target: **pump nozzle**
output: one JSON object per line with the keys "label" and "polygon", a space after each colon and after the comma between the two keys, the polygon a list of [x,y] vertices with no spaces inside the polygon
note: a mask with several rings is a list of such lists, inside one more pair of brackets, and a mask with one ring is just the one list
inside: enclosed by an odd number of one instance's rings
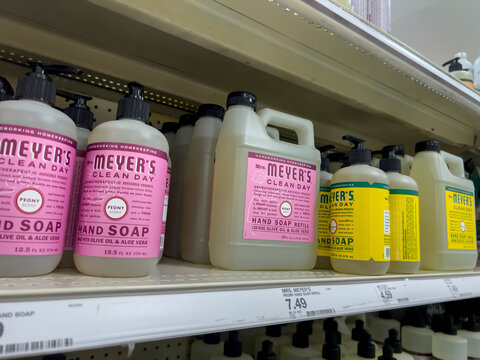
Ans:
{"label": "pump nozzle", "polygon": [[392,347],[387,344],[385,344],[382,348],[382,355],[378,357],[378,360],[395,360],[395,358],[393,356],[393,351]]}
{"label": "pump nozzle", "polygon": [[463,70],[462,64],[457,61],[461,58],[457,57],[456,57],[442,64],[442,66],[446,66],[449,65],[448,71],[450,72],[459,70]]}
{"label": "pump nozzle", "polygon": [[371,153],[370,149],[365,148],[364,144],[365,140],[350,135],[346,135],[341,138],[350,142],[355,146],[348,152],[348,165],[361,164],[370,165],[371,161]]}
{"label": "pump nozzle", "polygon": [[6,78],[0,76],[0,101],[10,100],[13,99],[14,93],[12,86],[10,84]]}
{"label": "pump nozzle", "polygon": [[256,359],[259,360],[276,360],[277,358],[276,354],[273,351],[273,344],[270,340],[266,340],[262,342],[262,348],[260,352],[258,352]]}
{"label": "pump nozzle", "polygon": [[129,94],[125,95],[125,97],[119,100],[116,119],[122,119],[122,118],[139,120],[147,124],[149,120],[150,114],[150,107],[148,103],[144,100],[143,93],[144,89],[143,85],[137,82],[130,82],[128,85],[129,90]]}
{"label": "pump nozzle", "polygon": [[73,100],[73,103],[63,110],[75,123],[77,127],[81,127],[87,129],[91,131],[93,128],[93,120],[94,116],[90,109],[85,103],[93,98],[91,97],[72,93],[67,91],[61,90],[57,90],[57,95],[64,98],[68,100]]}

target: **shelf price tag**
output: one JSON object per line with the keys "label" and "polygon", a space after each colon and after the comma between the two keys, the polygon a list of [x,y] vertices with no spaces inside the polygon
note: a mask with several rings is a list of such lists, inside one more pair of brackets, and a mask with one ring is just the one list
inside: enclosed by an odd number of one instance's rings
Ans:
{"label": "shelf price tag", "polygon": [[459,289],[456,283],[455,279],[451,278],[450,278],[443,279],[443,280],[452,297],[459,297],[460,295]]}
{"label": "shelf price tag", "polygon": [[382,284],[375,284],[374,287],[377,294],[379,298],[383,303],[387,305],[398,304],[404,304],[410,302],[409,296],[402,296],[402,290],[397,284],[391,283],[384,283]]}
{"label": "shelf price tag", "polygon": [[304,286],[306,287],[290,287],[281,289],[284,302],[284,308],[288,313],[289,317],[294,319],[298,318],[307,317],[332,316],[337,313],[334,308],[322,308],[321,291],[316,287]]}

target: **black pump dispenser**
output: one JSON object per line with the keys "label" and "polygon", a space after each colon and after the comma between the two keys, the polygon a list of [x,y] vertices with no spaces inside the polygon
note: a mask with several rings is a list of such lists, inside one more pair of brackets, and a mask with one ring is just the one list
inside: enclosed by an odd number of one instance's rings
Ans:
{"label": "black pump dispenser", "polygon": [[378,357],[378,360],[396,360],[393,356],[394,351],[393,351],[392,347],[387,344],[384,344],[382,348],[382,355]]}
{"label": "black pump dispenser", "polygon": [[227,99],[227,110],[230,106],[239,105],[247,106],[252,107],[254,111],[256,111],[257,105],[257,100],[256,96],[252,93],[245,91],[236,91],[229,93]]}
{"label": "black pump dispenser", "polygon": [[383,157],[380,161],[380,169],[384,171],[385,172],[393,172],[400,173],[401,171],[401,162],[396,156],[395,150],[391,149],[388,153],[388,155]]}
{"label": "black pump dispenser", "polygon": [[461,63],[457,60],[461,59],[458,57],[456,57],[442,64],[442,66],[446,66],[449,65],[448,70],[450,72],[461,70],[464,70]]}
{"label": "black pump dispenser", "polygon": [[327,172],[329,171],[329,167],[330,161],[326,154],[324,154],[330,150],[336,149],[334,145],[326,145],[324,146],[316,148],[321,152],[321,171],[325,171]]}
{"label": "black pump dispenser", "polygon": [[139,120],[148,125],[150,114],[150,105],[144,100],[143,93],[144,88],[143,85],[137,82],[130,82],[128,85],[129,90],[129,94],[125,95],[125,97],[119,100],[116,119],[124,119],[122,118]]}
{"label": "black pump dispenser", "polygon": [[262,342],[262,347],[261,351],[257,353],[257,355],[256,360],[276,360],[277,358],[276,354],[273,351],[273,344],[270,340],[266,340]]}
{"label": "black pump dispenser", "polygon": [[165,134],[166,133],[173,132],[171,133],[176,133],[179,127],[179,123],[173,122],[166,122],[164,123],[163,123],[160,131]]}
{"label": "black pump dispenser", "polygon": [[451,314],[447,314],[444,318],[443,326],[442,331],[444,334],[453,335],[457,335],[457,328],[454,322],[453,316]]}
{"label": "black pump dispenser", "polygon": [[282,330],[280,325],[271,325],[266,327],[266,336],[273,337],[280,337],[282,334]]}
{"label": "black pump dispenser", "polygon": [[292,345],[293,347],[302,348],[308,348],[309,346],[309,335],[306,322],[302,322],[297,324],[297,331],[293,334],[292,339]]}
{"label": "black pump dispenser", "polygon": [[57,95],[64,98],[68,100],[72,100],[73,103],[63,110],[75,123],[77,127],[81,127],[87,129],[91,131],[93,128],[93,122],[94,116],[90,109],[85,103],[93,98],[89,96],[85,96],[61,90],[57,90]]}
{"label": "black pump dispenser", "polygon": [[375,345],[371,342],[372,338],[370,334],[369,333],[365,331],[362,335],[362,337],[357,346],[357,354],[358,356],[370,359],[375,359]]}
{"label": "black pump dispenser", "polygon": [[203,342],[206,344],[212,345],[219,344],[221,340],[221,336],[220,333],[212,333],[208,334],[205,334],[203,337]]}
{"label": "black pump dispenser", "polygon": [[224,356],[229,357],[240,357],[242,354],[242,344],[238,339],[239,332],[236,330],[229,332],[228,340],[224,342]]}
{"label": "black pump dispenser", "polygon": [[387,344],[392,347],[394,353],[401,353],[402,351],[402,345],[400,340],[398,337],[398,331],[395,329],[389,329],[389,334],[388,338],[385,339],[384,343]]}
{"label": "black pump dispenser", "polygon": [[371,161],[371,149],[365,148],[364,144],[365,140],[357,138],[350,135],[346,135],[341,138],[350,142],[355,146],[348,152],[348,158],[347,165],[362,164],[366,165],[370,165]]}
{"label": "black pump dispenser", "polygon": [[0,76],[0,101],[12,100],[14,95],[14,92],[12,87],[6,78]]}
{"label": "black pump dispenser", "polygon": [[338,337],[336,333],[332,331],[327,331],[325,335],[325,343],[322,347],[322,357],[323,359],[332,360],[340,360],[341,356],[341,349],[339,345]]}
{"label": "black pump dispenser", "polygon": [[32,71],[28,72],[25,76],[20,78],[17,85],[16,94],[16,99],[28,99],[43,102],[48,104],[53,107],[55,102],[56,87],[49,76],[46,74],[72,74],[79,75],[83,72],[78,68],[72,66],[62,65],[47,65],[35,62],[27,62],[32,69]]}
{"label": "black pump dispenser", "polygon": [[366,331],[364,327],[364,321],[359,319],[358,318],[355,322],[355,327],[352,329],[351,338],[352,336],[352,340],[359,341],[361,340],[362,334]]}
{"label": "black pump dispenser", "polygon": [[218,118],[223,121],[225,111],[223,107],[219,105],[213,104],[203,104],[198,107],[197,114],[199,118],[208,116],[209,117],[213,117]]}

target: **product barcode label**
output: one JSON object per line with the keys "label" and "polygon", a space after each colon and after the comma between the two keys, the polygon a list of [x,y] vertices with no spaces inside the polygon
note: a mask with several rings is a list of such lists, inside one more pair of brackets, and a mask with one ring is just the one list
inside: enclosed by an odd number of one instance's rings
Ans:
{"label": "product barcode label", "polygon": [[390,234],[390,211],[386,210],[384,210],[384,234]]}
{"label": "product barcode label", "polygon": [[384,247],[384,259],[390,259],[390,247]]}
{"label": "product barcode label", "polygon": [[53,350],[59,348],[64,348],[73,346],[73,338],[61,338],[59,339],[55,339],[17,343],[8,344],[4,345],[0,345],[0,355],[6,355],[18,353],[25,353],[38,351],[49,350]]}
{"label": "product barcode label", "polygon": [[316,310],[306,311],[306,315],[310,317],[328,315],[332,315],[336,314],[336,313],[335,309],[331,308],[327,308],[329,309],[324,309]]}
{"label": "product barcode label", "polygon": [[397,299],[398,303],[406,303],[410,301],[408,297],[401,297],[403,298],[399,298]]}

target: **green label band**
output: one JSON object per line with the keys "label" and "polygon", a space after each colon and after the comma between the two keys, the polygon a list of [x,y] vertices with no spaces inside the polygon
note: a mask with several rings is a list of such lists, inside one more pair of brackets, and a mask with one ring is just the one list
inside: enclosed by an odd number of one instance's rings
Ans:
{"label": "green label band", "polygon": [[375,183],[371,184],[368,182],[340,182],[342,183],[338,183],[332,184],[331,189],[344,188],[350,188],[354,187],[365,188],[377,188],[382,189],[389,190],[389,186],[387,184],[381,183]]}
{"label": "green label band", "polygon": [[445,190],[459,193],[470,196],[471,196],[475,195],[471,192],[464,190],[455,188],[453,187],[447,186],[446,185]]}
{"label": "green label band", "polygon": [[395,195],[407,195],[418,196],[419,192],[414,190],[400,189],[390,189],[390,194]]}

